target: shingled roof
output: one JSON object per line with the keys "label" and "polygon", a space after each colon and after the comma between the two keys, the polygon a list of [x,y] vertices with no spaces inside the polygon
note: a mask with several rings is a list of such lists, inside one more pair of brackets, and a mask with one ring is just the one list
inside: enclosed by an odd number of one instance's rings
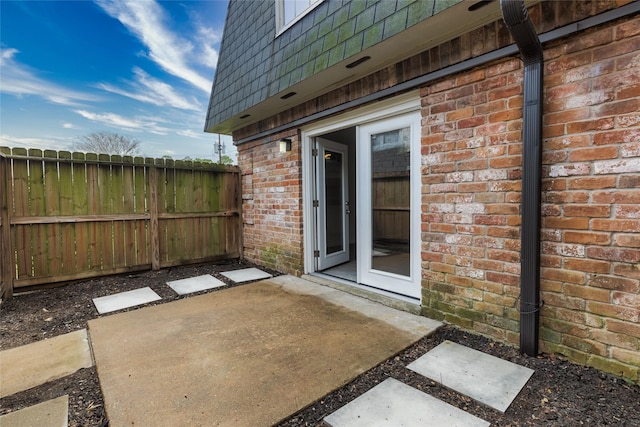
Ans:
{"label": "shingled roof", "polygon": [[[230,0],[220,54],[206,120],[205,131],[227,133],[279,112],[331,89],[332,85],[346,83],[374,71],[382,66],[413,54],[429,45],[458,33],[462,27],[478,26],[500,15],[496,7],[474,20],[464,19],[452,27],[451,22],[460,21],[461,11],[466,13],[470,3],[460,4],[463,0],[407,0],[401,1],[379,0],[326,0],[286,30],[277,35],[275,0],[252,1]],[[372,61],[354,71],[345,72],[345,65],[371,52],[377,52]],[[293,91],[297,94],[290,100],[283,95]]]}

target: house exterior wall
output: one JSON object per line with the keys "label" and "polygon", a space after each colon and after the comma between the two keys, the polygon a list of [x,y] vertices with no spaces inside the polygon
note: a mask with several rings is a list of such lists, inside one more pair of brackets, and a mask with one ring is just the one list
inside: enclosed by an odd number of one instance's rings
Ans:
{"label": "house exterior wall", "polygon": [[[303,242],[302,231],[302,188],[299,136],[295,133],[276,134],[265,140],[259,140],[239,147],[238,164],[242,171],[243,229],[243,242],[245,258],[270,268],[300,276],[303,270],[302,251]],[[288,138],[292,140],[292,151],[287,153],[280,153],[277,141],[281,138]]]}
{"label": "house exterior wall", "polygon": [[[566,355],[571,360],[639,381],[640,359],[640,101],[640,29],[636,16],[585,31],[544,46],[545,60],[541,282],[543,305],[541,312],[541,351]],[[469,71],[447,77],[420,88],[422,107],[422,311],[425,316],[441,319],[515,345],[519,338],[520,223],[523,67],[515,56],[481,66]],[[251,261],[288,273],[301,274],[303,263],[300,139],[297,128],[239,145],[239,164],[243,172],[245,256]],[[499,22],[400,63],[260,123],[234,132],[236,141],[292,121],[479,54],[484,45],[491,50],[509,43]],[[539,32],[587,15],[605,3],[599,2],[588,10],[555,11],[555,24],[549,22],[550,11],[538,5],[530,11]],[[293,139],[293,152],[279,154],[276,141],[283,136]],[[555,8],[566,7],[559,1]]]}

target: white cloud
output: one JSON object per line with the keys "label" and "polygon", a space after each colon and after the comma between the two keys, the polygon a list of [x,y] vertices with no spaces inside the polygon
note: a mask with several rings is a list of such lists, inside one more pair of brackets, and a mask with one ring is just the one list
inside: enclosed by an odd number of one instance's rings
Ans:
{"label": "white cloud", "polygon": [[113,113],[95,113],[84,110],[73,110],[78,114],[91,121],[112,127],[124,129],[131,131],[148,132],[159,135],[165,135],[169,133],[170,129],[159,125],[156,120],[149,120],[146,118],[129,118]]}
{"label": "white cloud", "polygon": [[202,64],[213,69],[217,66],[218,58],[218,52],[214,46],[221,41],[221,35],[213,29],[199,25],[197,31],[197,35],[196,39],[198,43],[199,49],[203,52],[197,56]]}
{"label": "white cloud", "polygon": [[[166,24],[165,12],[156,1],[134,1],[118,2],[111,0],[96,0],[97,4],[108,14],[119,21],[148,48],[148,57],[169,73],[186,81],[205,92],[209,94],[211,87],[211,79],[202,76],[190,66],[188,58],[197,55],[194,51],[194,46],[192,42],[171,31]],[[200,45],[196,48],[200,50]]]}
{"label": "white cloud", "polygon": [[0,88],[1,92],[13,95],[18,97],[28,95],[39,96],[52,103],[69,106],[77,106],[81,105],[81,101],[94,101],[98,99],[95,96],[66,88],[36,76],[36,72],[15,60],[15,56],[20,52],[16,49],[12,48],[0,48],[0,72],[2,76]]}
{"label": "white cloud", "polygon": [[0,134],[0,146],[15,147],[31,149],[54,150],[64,150],[68,149],[68,144],[56,140],[60,138],[52,137],[51,139],[33,138],[18,137],[4,134]]}
{"label": "white cloud", "polygon": [[72,123],[70,123],[66,122],[68,123],[63,123],[62,126],[65,129],[80,129],[77,126]]}
{"label": "white cloud", "polygon": [[135,78],[135,82],[127,82],[129,89],[122,89],[106,83],[101,83],[97,85],[101,89],[140,101],[158,106],[167,106],[184,110],[201,111],[202,108],[199,102],[195,99],[190,100],[180,95],[168,84],[152,77],[139,67],[134,67],[133,71]]}
{"label": "white cloud", "polygon": [[189,129],[185,129],[187,130],[178,130],[176,133],[181,136],[198,139],[203,139],[205,135],[204,136],[204,132],[200,133],[197,133]]}

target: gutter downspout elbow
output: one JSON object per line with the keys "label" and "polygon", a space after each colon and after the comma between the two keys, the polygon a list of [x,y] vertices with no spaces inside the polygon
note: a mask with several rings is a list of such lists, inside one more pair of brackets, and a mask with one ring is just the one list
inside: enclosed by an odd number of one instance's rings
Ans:
{"label": "gutter downspout elbow", "polygon": [[520,352],[531,356],[537,356],[538,350],[540,298],[540,242],[541,178],[543,77],[544,58],[541,43],[529,17],[523,0],[499,0],[504,21],[520,51],[524,65],[523,147],[522,174],[522,196],[521,213],[522,217],[521,238]]}

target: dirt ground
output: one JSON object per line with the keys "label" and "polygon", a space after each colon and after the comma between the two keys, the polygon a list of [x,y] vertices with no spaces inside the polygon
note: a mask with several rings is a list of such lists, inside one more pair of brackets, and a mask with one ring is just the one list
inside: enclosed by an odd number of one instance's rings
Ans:
{"label": "dirt ground", "polygon": [[[471,334],[447,325],[433,335],[424,339],[358,377],[353,381],[278,424],[283,427],[322,425],[323,418],[362,394],[387,378],[392,377],[490,422],[494,426],[629,426],[640,427],[640,387],[627,383],[621,379],[595,370],[570,363],[558,357],[546,355],[534,358],[521,355],[516,349],[475,334]],[[93,298],[148,286],[161,296],[162,300],[146,305],[161,304],[190,296],[178,296],[166,285],[167,281],[208,274],[229,283],[219,272],[254,266],[247,263],[229,262],[222,263],[172,268],[159,271],[115,276],[79,282],[62,287],[19,294],[0,305],[0,349],[4,350],[88,327],[87,321],[99,316],[92,302]],[[404,368],[409,364],[446,339],[534,369],[535,373],[504,415]],[[103,405],[103,400],[95,367],[81,370],[70,376],[0,399],[0,416],[69,393],[69,426],[107,426],[108,422]]]}

